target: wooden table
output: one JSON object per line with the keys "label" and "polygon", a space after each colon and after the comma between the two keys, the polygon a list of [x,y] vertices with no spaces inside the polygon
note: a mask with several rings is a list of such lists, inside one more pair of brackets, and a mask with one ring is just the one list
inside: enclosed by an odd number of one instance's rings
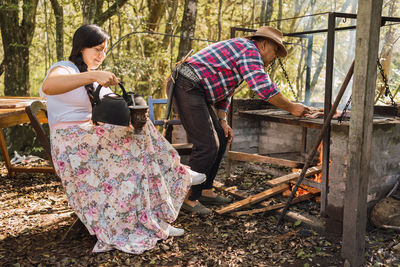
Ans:
{"label": "wooden table", "polygon": [[[16,172],[29,172],[50,173],[54,173],[53,167],[30,167],[18,166],[11,164],[5,140],[2,129],[14,126],[25,123],[31,123],[25,111],[25,107],[34,101],[39,100],[44,100],[43,98],[33,97],[15,97],[7,96],[5,97],[0,97],[0,148],[5,161],[9,176],[13,177]],[[47,123],[47,118],[43,112],[38,114],[38,118],[41,123]]]}

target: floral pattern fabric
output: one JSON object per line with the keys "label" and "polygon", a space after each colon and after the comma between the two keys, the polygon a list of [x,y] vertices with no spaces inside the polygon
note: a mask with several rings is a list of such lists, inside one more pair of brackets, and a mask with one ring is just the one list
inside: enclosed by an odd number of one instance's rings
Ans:
{"label": "floral pattern fabric", "polygon": [[157,241],[168,237],[168,225],[177,218],[181,206],[191,184],[191,177],[186,167],[180,163],[180,158],[177,152],[160,134],[151,122],[147,122],[140,134],[135,133],[132,127],[117,126],[108,124],[97,126],[88,123],[57,129],[51,131],[52,157],[55,169],[61,179],[71,206],[92,235],[96,235],[98,240],[92,252],[100,252],[116,249],[129,253],[139,254],[154,247]]}

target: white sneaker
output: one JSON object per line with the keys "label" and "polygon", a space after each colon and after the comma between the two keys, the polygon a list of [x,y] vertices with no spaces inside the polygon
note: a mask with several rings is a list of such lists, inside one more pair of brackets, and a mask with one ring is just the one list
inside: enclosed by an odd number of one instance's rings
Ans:
{"label": "white sneaker", "polygon": [[169,225],[168,229],[169,233],[169,237],[170,236],[176,237],[184,235],[184,229],[174,227],[170,225]]}
{"label": "white sneaker", "polygon": [[191,174],[192,180],[192,185],[197,185],[202,183],[206,180],[206,176],[205,174],[196,172],[190,169],[188,169],[190,176]]}

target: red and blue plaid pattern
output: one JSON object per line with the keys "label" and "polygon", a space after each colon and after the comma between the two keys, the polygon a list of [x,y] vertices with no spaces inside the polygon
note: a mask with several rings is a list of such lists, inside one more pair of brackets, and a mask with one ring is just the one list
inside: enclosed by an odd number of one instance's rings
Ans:
{"label": "red and blue plaid pattern", "polygon": [[279,92],[278,88],[271,80],[269,76],[265,71],[263,62],[259,51],[253,41],[245,38],[234,38],[216,43],[203,49],[190,58],[188,61],[199,77],[205,89],[207,99],[210,103],[214,103],[216,108],[228,112],[230,108],[231,99],[236,88],[245,80],[253,91],[259,95],[261,99],[266,100]]}

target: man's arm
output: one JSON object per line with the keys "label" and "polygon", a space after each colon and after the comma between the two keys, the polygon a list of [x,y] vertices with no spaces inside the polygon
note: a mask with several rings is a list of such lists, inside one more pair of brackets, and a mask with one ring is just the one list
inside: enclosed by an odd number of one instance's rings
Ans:
{"label": "man's arm", "polygon": [[280,93],[278,93],[268,99],[267,101],[277,107],[281,109],[285,110],[289,112],[293,115],[299,117],[300,117],[304,115],[309,112],[309,108],[299,103],[294,103],[290,101]]}
{"label": "man's arm", "polygon": [[226,111],[218,109],[217,110],[217,115],[219,119],[219,121],[224,132],[226,138],[228,138],[228,143],[230,143],[233,141],[234,135],[233,131],[227,122],[227,115]]}

